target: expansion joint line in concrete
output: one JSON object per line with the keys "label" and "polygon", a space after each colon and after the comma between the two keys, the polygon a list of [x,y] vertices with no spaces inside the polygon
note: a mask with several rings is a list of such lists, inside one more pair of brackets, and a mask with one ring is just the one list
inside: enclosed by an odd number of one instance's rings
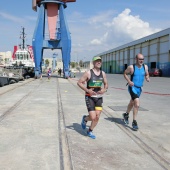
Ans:
{"label": "expansion joint line in concrete", "polygon": [[[40,87],[38,86],[42,85],[39,83],[36,88],[35,88],[29,92],[25,95],[18,101],[12,106],[7,110],[0,116],[0,122],[6,117],[12,113],[20,104],[21,106],[21,103],[23,103],[36,89]],[[4,94],[10,92],[11,90],[11,89],[9,90],[4,93]],[[18,87],[16,87],[12,89],[13,90],[17,88]],[[23,86],[27,84],[27,83],[23,85],[21,86]],[[29,81],[28,83],[30,83]],[[20,85],[19,87],[21,87]],[[2,93],[1,95],[3,95]]]}
{"label": "expansion joint line in concrete", "polygon": [[[159,164],[163,169],[168,170],[169,170],[170,166],[170,162],[169,162],[160,155],[155,151],[140,138],[136,135],[133,133],[132,133],[130,129],[126,128],[126,126],[123,126],[118,123],[114,123],[126,134],[141,148]],[[110,113],[109,113],[108,109],[110,109],[110,108],[106,106],[107,109],[103,108],[102,113],[106,115],[109,118],[113,118],[112,114]],[[69,82],[78,90],[79,90],[82,95],[84,95],[84,92],[74,84],[71,80],[70,78]],[[115,117],[118,118],[120,117]]]}
{"label": "expansion joint line in concrete", "polygon": [[[116,127],[117,126],[126,134],[143,150],[157,162],[155,163],[158,163],[163,169],[168,170],[169,170],[170,166],[170,163],[166,160],[160,155],[155,151],[147,144],[140,138],[138,136],[131,132],[132,131],[128,128],[126,128],[126,125],[122,126],[121,124],[115,122]],[[107,111],[107,110],[103,108],[102,113],[106,115],[109,118],[113,118],[112,114]],[[117,115],[113,116],[117,118],[119,118],[115,116]]]}
{"label": "expansion joint line in concrete", "polygon": [[56,79],[57,83],[56,81],[57,87],[57,94],[58,102],[57,100],[58,116],[58,121],[59,137],[59,142],[60,158],[60,170],[73,170],[73,166],[71,156],[70,149],[69,145],[68,140],[66,129],[65,119],[64,114],[62,103],[61,95],[60,90],[59,81],[60,80]]}

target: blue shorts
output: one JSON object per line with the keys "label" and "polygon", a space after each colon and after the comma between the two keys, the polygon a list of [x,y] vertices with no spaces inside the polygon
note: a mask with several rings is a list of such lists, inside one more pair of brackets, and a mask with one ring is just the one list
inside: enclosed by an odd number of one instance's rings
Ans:
{"label": "blue shorts", "polygon": [[132,100],[133,100],[140,97],[142,90],[142,89],[143,88],[134,86],[130,87],[132,86],[128,86],[128,90],[131,96]]}

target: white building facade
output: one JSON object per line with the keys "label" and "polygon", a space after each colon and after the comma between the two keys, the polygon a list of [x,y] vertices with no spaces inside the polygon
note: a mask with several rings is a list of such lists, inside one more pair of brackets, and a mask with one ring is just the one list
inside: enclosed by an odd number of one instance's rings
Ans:
{"label": "white building facade", "polygon": [[97,55],[95,56],[100,56],[102,59],[102,70],[106,72],[107,73],[123,73],[127,66],[135,63],[135,60],[136,54],[141,53],[143,54],[145,58],[144,63],[148,65],[149,69],[149,70],[153,68],[158,68],[162,70],[162,76],[169,77],[170,77],[170,28],[169,28],[162,31],[156,33],[137,40],[121,46]]}
{"label": "white building facade", "polygon": [[[58,58],[54,61],[53,58],[43,58],[44,62],[42,66],[42,69],[47,68],[52,68],[56,70],[60,69],[59,68],[63,69],[63,64],[62,59],[58,59]],[[45,62],[47,59],[49,63],[47,66],[45,63]],[[56,61],[55,68],[53,68],[54,64],[53,66],[53,60],[55,63]]]}
{"label": "white building facade", "polygon": [[8,52],[0,52],[0,66],[9,66],[9,65],[12,60],[12,52],[10,51],[6,51]]}
{"label": "white building facade", "polygon": [[84,69],[88,70],[93,68],[93,64],[92,61],[87,61],[83,62],[83,69]]}

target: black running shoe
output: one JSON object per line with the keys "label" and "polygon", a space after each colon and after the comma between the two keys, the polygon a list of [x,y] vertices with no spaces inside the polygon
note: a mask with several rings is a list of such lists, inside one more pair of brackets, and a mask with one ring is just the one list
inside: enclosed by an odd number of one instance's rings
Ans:
{"label": "black running shoe", "polygon": [[136,120],[132,122],[132,126],[133,130],[137,131],[139,129],[137,124]]}
{"label": "black running shoe", "polygon": [[124,113],[122,114],[123,118],[125,124],[129,124],[129,119],[128,121],[129,117],[128,114]]}

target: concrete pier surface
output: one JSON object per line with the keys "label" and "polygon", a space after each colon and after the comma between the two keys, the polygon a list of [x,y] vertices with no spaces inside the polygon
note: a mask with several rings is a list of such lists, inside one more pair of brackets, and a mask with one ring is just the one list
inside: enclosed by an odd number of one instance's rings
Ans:
{"label": "concrete pier surface", "polygon": [[[103,110],[98,124],[94,130],[96,136],[96,140],[87,137],[86,130],[82,130],[81,125],[82,116],[88,114],[85,103],[84,93],[77,85],[77,81],[82,73],[78,73],[75,78],[65,79],[55,76],[48,80],[44,76],[42,80],[38,79],[30,79],[0,88],[0,169],[3,170],[67,170],[71,169],[78,170],[143,170],[159,170],[170,169],[170,118],[169,114],[170,96],[170,78],[151,77],[151,83],[145,82],[142,94],[140,100],[140,107],[137,119],[139,127],[139,131],[133,131],[131,127],[132,121],[132,113],[130,113],[130,123],[128,126],[123,124],[122,115],[126,110],[130,97],[127,90],[126,82],[121,74],[107,74],[109,84],[109,88],[107,92],[104,96]],[[86,126],[89,127],[90,123],[89,121]]]}

